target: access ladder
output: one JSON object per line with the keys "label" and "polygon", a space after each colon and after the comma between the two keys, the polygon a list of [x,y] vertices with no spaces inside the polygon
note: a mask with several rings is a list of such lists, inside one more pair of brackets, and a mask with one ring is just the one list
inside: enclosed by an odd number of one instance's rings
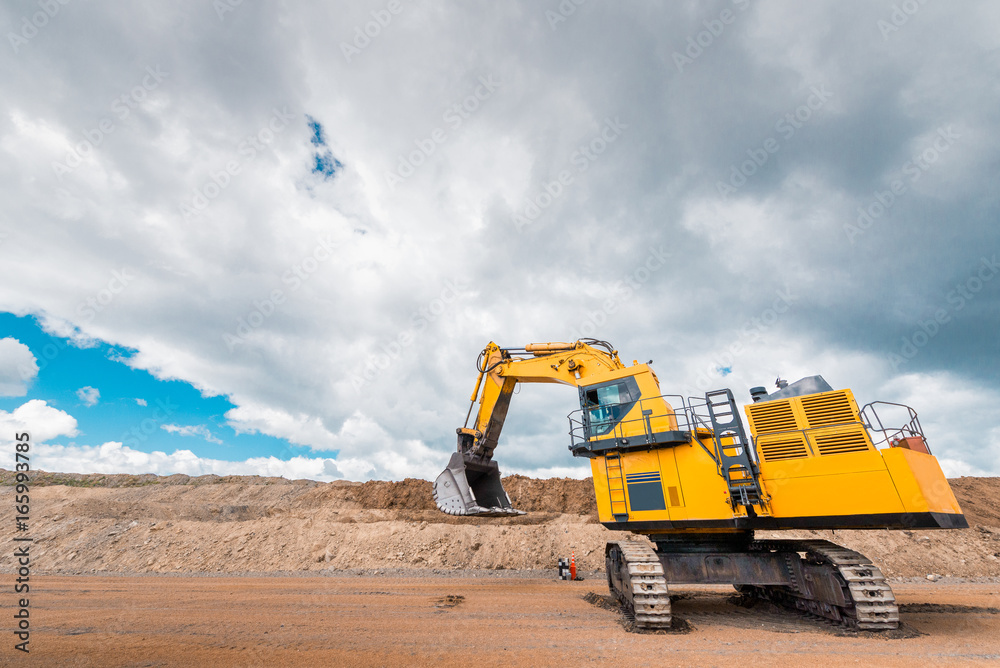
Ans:
{"label": "access ladder", "polygon": [[[750,454],[750,443],[744,430],[732,392],[728,388],[705,393],[706,401],[713,428],[714,438],[721,475],[726,480],[733,506],[740,504],[747,508],[748,513],[753,513],[752,505],[762,505],[762,493],[756,464]],[[724,439],[729,439],[730,443],[724,443]]]}
{"label": "access ladder", "polygon": [[620,454],[607,454],[605,458],[606,474],[612,514],[616,522],[626,522],[629,516],[624,479]]}

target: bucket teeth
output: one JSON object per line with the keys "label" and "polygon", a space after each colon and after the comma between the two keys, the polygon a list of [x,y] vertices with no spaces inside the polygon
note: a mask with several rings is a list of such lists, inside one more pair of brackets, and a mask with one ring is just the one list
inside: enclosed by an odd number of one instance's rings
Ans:
{"label": "bucket teeth", "polygon": [[525,515],[524,511],[513,508],[502,485],[497,463],[490,461],[485,464],[465,461],[461,452],[454,452],[448,466],[435,480],[433,493],[436,505],[443,513],[459,516],[503,517]]}

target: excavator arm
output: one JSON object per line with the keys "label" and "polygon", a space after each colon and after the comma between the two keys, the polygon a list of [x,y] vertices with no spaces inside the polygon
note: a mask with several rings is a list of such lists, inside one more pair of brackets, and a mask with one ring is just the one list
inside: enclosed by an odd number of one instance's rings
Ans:
{"label": "excavator arm", "polygon": [[[492,342],[482,351],[477,364],[478,375],[465,425],[457,429],[458,446],[447,467],[437,478],[434,485],[435,502],[443,512],[456,515],[503,516],[524,514],[512,507],[500,480],[499,468],[492,458],[502,430],[511,398],[518,383],[555,383],[576,386],[589,376],[624,368],[615,350],[605,342],[588,339],[569,343],[533,343],[521,348],[503,348]],[[478,409],[471,427],[469,422],[478,399]]]}

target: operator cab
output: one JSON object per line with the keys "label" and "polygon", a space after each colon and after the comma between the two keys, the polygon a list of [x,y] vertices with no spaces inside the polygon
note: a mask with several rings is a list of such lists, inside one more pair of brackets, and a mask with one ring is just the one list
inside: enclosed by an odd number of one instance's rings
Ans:
{"label": "operator cab", "polygon": [[[624,451],[672,446],[691,442],[690,429],[683,398],[660,395],[658,382],[648,365],[637,365],[626,369],[615,370],[593,384],[579,387],[580,409],[569,414],[571,443],[569,448],[575,456],[594,457],[610,451]],[[682,408],[676,413],[672,403]]]}
{"label": "operator cab", "polygon": [[580,388],[581,405],[587,426],[588,437],[607,435],[624,418],[639,399],[641,395],[634,377],[620,379]]}

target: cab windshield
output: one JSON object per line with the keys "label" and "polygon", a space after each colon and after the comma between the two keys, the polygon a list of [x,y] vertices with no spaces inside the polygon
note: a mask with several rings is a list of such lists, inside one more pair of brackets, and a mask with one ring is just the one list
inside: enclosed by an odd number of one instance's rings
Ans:
{"label": "cab windshield", "polygon": [[584,393],[584,408],[587,414],[589,425],[589,431],[592,436],[599,436],[608,433],[630,409],[632,404],[638,397],[633,397],[627,382],[623,381],[591,389],[587,389]]}

